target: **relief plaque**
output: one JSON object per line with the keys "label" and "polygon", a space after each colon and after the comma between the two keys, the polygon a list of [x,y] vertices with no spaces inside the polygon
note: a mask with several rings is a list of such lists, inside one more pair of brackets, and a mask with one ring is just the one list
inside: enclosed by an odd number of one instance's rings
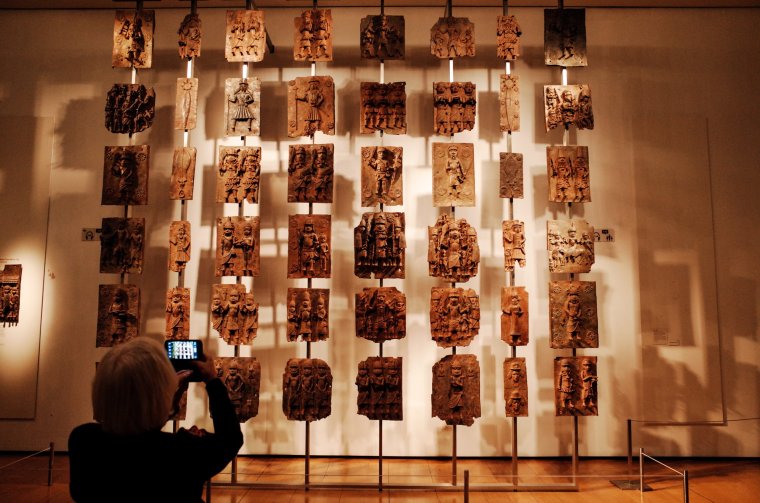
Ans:
{"label": "relief plaque", "polygon": [[544,52],[546,65],[569,67],[587,66],[587,49],[586,42],[585,9],[566,9],[544,9]]}
{"label": "relief plaque", "polygon": [[435,207],[458,206],[475,206],[475,199],[474,145],[470,143],[433,143],[433,203]]}
{"label": "relief plaque", "polygon": [[331,411],[332,382],[333,378],[329,367],[326,362],[320,359],[308,359],[290,358],[283,374],[283,396],[282,401],[283,411],[287,419],[310,422],[330,416]]}
{"label": "relief plaque", "polygon": [[594,228],[583,220],[574,219],[570,220],[547,220],[547,246],[549,253],[549,268],[551,273],[588,273],[595,261],[594,246]]}
{"label": "relief plaque", "polygon": [[329,278],[331,274],[331,215],[289,215],[288,254],[288,278]]}
{"label": "relief plaque", "polygon": [[110,132],[115,133],[131,134],[141,132],[151,127],[155,116],[155,91],[140,84],[114,84],[107,94],[105,110],[105,126]]}
{"label": "relief plaque", "polygon": [[16,326],[19,321],[20,299],[20,292],[22,269],[22,264],[0,264],[0,326]]}
{"label": "relief plaque", "polygon": [[525,287],[503,287],[501,291],[501,339],[511,346],[523,346],[528,344],[529,340],[529,298]]}
{"label": "relief plaque", "polygon": [[406,296],[394,287],[370,287],[355,295],[355,319],[356,335],[374,342],[384,342],[389,340],[405,338],[406,334]]}
{"label": "relief plaque", "polygon": [[264,12],[259,10],[227,10],[226,15],[226,32],[225,57],[228,62],[259,62],[263,60],[266,47],[266,35],[264,23]]}
{"label": "relief plaque", "polygon": [[229,398],[232,403],[239,422],[243,423],[258,415],[261,375],[261,363],[254,357],[221,357],[213,359],[217,375],[225,385]]}
{"label": "relief plaque", "polygon": [[588,85],[571,85],[565,86],[555,85],[553,86],[544,86],[544,95],[545,121],[546,131],[559,127],[568,128],[573,125],[579,129],[594,129],[594,121],[590,89]]}
{"label": "relief plaque", "polygon": [[246,285],[238,284],[217,284],[212,286],[211,317],[212,327],[228,345],[250,345],[257,336],[259,305],[255,301],[253,292],[246,293]]}
{"label": "relief plaque", "polygon": [[479,331],[480,321],[480,312],[479,297],[473,289],[434,287],[431,290],[430,319],[432,339],[436,341],[438,347],[468,346]]}
{"label": "relief plaque", "polygon": [[230,78],[225,80],[225,112],[226,136],[258,136],[260,132],[260,89],[261,85],[259,77],[251,77],[246,79]]}
{"label": "relief plaque", "polygon": [[128,341],[139,335],[140,290],[136,285],[99,285],[98,313],[96,347],[111,347]]}
{"label": "relief plaque", "polygon": [[598,348],[599,342],[596,291],[596,283],[585,281],[554,281],[550,283],[549,298],[551,342],[551,347],[556,349],[577,348]]}
{"label": "relief plaque", "polygon": [[448,17],[441,17],[431,29],[430,45],[431,49],[431,54],[441,59],[471,57],[475,57],[474,24],[470,22],[468,18]]}
{"label": "relief plaque", "polygon": [[448,214],[440,215],[434,227],[428,227],[428,236],[429,240],[428,249],[429,276],[441,278],[448,282],[465,282],[478,273],[478,267],[480,260],[480,252],[475,228],[469,225],[465,219],[453,219]]}
{"label": "relief plaque", "polygon": [[261,147],[219,147],[216,192],[216,202],[229,203],[241,203],[245,200],[251,203],[258,203],[260,179],[261,159]]}
{"label": "relief plaque", "polygon": [[313,136],[318,131],[331,135],[335,135],[335,90],[332,77],[326,76],[314,76],[310,77],[299,77],[288,82],[288,137]]}
{"label": "relief plaque", "polygon": [[165,338],[168,340],[184,340],[189,339],[190,327],[190,289],[177,287],[167,290],[166,299],[166,315]]}
{"label": "relief plaque", "polygon": [[154,25],[154,10],[141,10],[134,11],[117,10],[115,14],[113,37],[112,68],[150,68],[152,64]]}
{"label": "relief plaque", "polygon": [[287,325],[287,341],[293,341],[316,342],[327,339],[329,335],[329,303],[330,289],[298,288],[288,288]]}
{"label": "relief plaque", "polygon": [[186,264],[190,261],[191,229],[190,222],[186,221],[175,221],[170,224],[169,235],[169,269],[174,272],[179,272],[184,271]]}
{"label": "relief plaque", "polygon": [[598,416],[597,373],[597,357],[583,356],[585,357],[556,357],[554,363],[555,387],[555,410],[557,416]]}
{"label": "relief plaque", "polygon": [[505,220],[502,224],[502,229],[504,253],[504,265],[505,271],[514,271],[516,264],[524,268],[526,263],[524,222],[517,220]]}
{"label": "relief plaque", "polygon": [[382,131],[386,134],[406,134],[407,125],[406,118],[406,101],[405,82],[380,83],[372,82],[361,82],[360,116],[360,134],[370,134],[376,131]]}
{"label": "relief plaque", "polygon": [[354,229],[355,275],[362,278],[405,278],[405,252],[406,246],[404,213],[376,212],[378,213],[364,213],[358,226]]}
{"label": "relief plaque", "polygon": [[513,198],[522,199],[524,196],[523,181],[523,154],[519,153],[512,153],[500,152],[500,198]]}
{"label": "relief plaque", "polygon": [[520,43],[519,38],[522,34],[520,26],[515,16],[511,15],[501,15],[497,17],[497,57],[509,61],[513,61],[519,58],[520,54]]}
{"label": "relief plaque", "polygon": [[197,121],[198,78],[177,78],[175,105],[174,124],[174,130],[191,130],[195,129]]}
{"label": "relief plaque", "polygon": [[189,13],[183,19],[177,32],[178,36],[178,49],[180,58],[189,60],[196,57],[200,57],[201,53],[202,25],[200,17],[197,13]]}
{"label": "relief plaque", "polygon": [[554,202],[591,202],[588,147],[582,146],[546,146],[549,187],[549,199]]}
{"label": "relief plaque", "polygon": [[136,145],[134,146],[106,146],[104,158],[102,197],[101,204],[106,205],[148,205],[148,188],[150,149],[149,145]]}
{"label": "relief plaque", "polygon": [[303,11],[299,17],[294,18],[295,36],[293,53],[295,61],[333,61],[333,23],[330,9],[311,9]]}
{"label": "relief plaque", "polygon": [[298,144],[289,146],[288,181],[288,202],[315,203],[332,203],[333,199],[334,155],[334,144]]}
{"label": "relief plaque", "polygon": [[500,77],[500,90],[499,94],[500,114],[500,130],[503,132],[520,132],[520,99],[519,78],[518,76],[502,74]]}
{"label": "relief plaque", "polygon": [[258,276],[260,272],[260,221],[258,216],[254,217],[217,217],[216,277],[229,276]]}
{"label": "relief plaque", "polygon": [[173,200],[193,200],[195,167],[196,163],[196,147],[175,147],[172,162],[172,170],[169,188],[169,197]]}
{"label": "relief plaque", "polygon": [[475,355],[469,354],[446,355],[445,357],[433,365],[432,413],[432,417],[437,417],[450,425],[459,425],[470,426],[474,423],[474,419],[481,416],[480,395],[480,373],[479,364]]}
{"label": "relief plaque", "polygon": [[370,207],[380,204],[394,206],[403,204],[403,147],[394,147],[379,146],[375,147],[361,147],[361,206]]}
{"label": "relief plaque", "polygon": [[360,26],[360,38],[361,58],[366,59],[393,60],[405,58],[405,21],[403,16],[394,16],[374,15],[362,18]]}
{"label": "relief plaque", "polygon": [[358,415],[363,415],[372,420],[390,420],[399,421],[403,419],[402,398],[402,357],[370,357],[358,364],[358,371],[355,383],[358,391],[357,400]]}
{"label": "relief plaque", "polygon": [[435,134],[450,136],[456,133],[474,128],[476,109],[476,85],[471,82],[433,82],[434,104],[434,126]]}
{"label": "relief plaque", "polygon": [[517,357],[515,358],[505,358],[503,365],[503,370],[505,409],[506,417],[521,417],[528,416],[528,389],[525,358]]}
{"label": "relief plaque", "polygon": [[145,218],[103,218],[102,223],[100,265],[100,273],[142,273],[144,250]]}

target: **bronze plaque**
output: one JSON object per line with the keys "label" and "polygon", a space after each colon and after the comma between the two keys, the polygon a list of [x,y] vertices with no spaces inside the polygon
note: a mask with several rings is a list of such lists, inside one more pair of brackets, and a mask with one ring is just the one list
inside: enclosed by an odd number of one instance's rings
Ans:
{"label": "bronze plaque", "polygon": [[477,275],[480,258],[480,252],[475,228],[469,225],[465,219],[454,219],[445,213],[439,217],[435,225],[427,228],[429,241],[428,250],[429,276],[441,278],[448,282],[465,282]]}
{"label": "bronze plaque", "polygon": [[393,60],[405,59],[405,20],[403,16],[393,16],[376,15],[363,17],[360,24],[360,38],[361,58],[366,59]]}
{"label": "bronze plaque", "polygon": [[505,358],[503,365],[503,373],[505,408],[505,413],[507,417],[521,417],[528,416],[528,390],[525,358],[516,357],[514,358]]}
{"label": "bronze plaque", "polygon": [[591,202],[590,185],[590,174],[588,152],[588,147],[582,146],[546,146],[549,187],[549,199],[554,202]]}
{"label": "bronze plaque", "polygon": [[441,17],[431,29],[430,45],[431,49],[431,54],[441,59],[471,57],[475,57],[474,24],[470,22],[468,18],[448,17]]}
{"label": "bronze plaque", "polygon": [[556,85],[552,86],[544,86],[545,122],[546,131],[559,127],[568,128],[573,125],[579,129],[594,129],[594,121],[590,89],[588,85],[571,85],[565,86]]}
{"label": "bronze plaque", "polygon": [[238,284],[217,284],[212,286],[211,318],[212,322],[212,327],[228,345],[250,345],[257,336],[259,304],[255,302],[253,292],[246,293],[246,285]]}
{"label": "bronze plaque", "polygon": [[294,18],[294,46],[293,53],[295,61],[333,61],[333,23],[330,9],[311,9],[303,11],[299,17]]}
{"label": "bronze plaque", "polygon": [[587,66],[587,49],[586,42],[585,9],[566,9],[544,9],[544,52],[546,65],[569,67]]}
{"label": "bronze plaque", "polygon": [[588,273],[595,261],[594,246],[594,228],[583,220],[573,219],[571,220],[547,220],[547,247],[549,251],[549,268],[552,273]]}
{"label": "bronze plaque", "polygon": [[239,422],[243,423],[258,415],[261,377],[261,364],[255,357],[221,357],[214,359],[214,365],[218,376],[225,385],[229,398],[232,403]]}
{"label": "bronze plaque", "polygon": [[585,357],[556,357],[554,361],[555,389],[555,410],[557,416],[598,416],[597,371],[597,357],[583,356]]}
{"label": "bronze plaque", "polygon": [[550,285],[549,298],[551,342],[551,347],[556,349],[577,348],[598,348],[599,342],[596,291],[596,283],[585,281],[552,281]]}
{"label": "bronze plaque", "polygon": [[378,213],[364,213],[358,226],[354,229],[355,275],[362,278],[405,278],[405,251],[406,247],[405,228],[405,213],[376,212]]}
{"label": "bronze plaque", "polygon": [[216,192],[216,202],[241,203],[245,200],[251,203],[258,203],[260,179],[261,155],[261,147],[219,147]]}
{"label": "bronze plaque", "polygon": [[225,57],[228,62],[259,62],[263,60],[266,47],[266,35],[264,21],[264,12],[259,10],[227,10],[226,15],[226,32]]}
{"label": "bronze plaque", "polygon": [[475,206],[475,180],[474,157],[474,145],[470,143],[433,143],[433,203],[436,207],[459,206]]}
{"label": "bronze plaque", "polygon": [[16,326],[19,320],[20,300],[20,292],[22,269],[22,264],[0,264],[0,323],[2,327],[9,326]]}
{"label": "bronze plaque", "polygon": [[191,130],[195,129],[197,122],[198,78],[177,78],[175,105],[174,126],[174,130]]}
{"label": "bronze plaque", "polygon": [[177,32],[178,36],[178,48],[180,58],[189,60],[193,58],[200,57],[201,53],[202,25],[200,17],[197,13],[189,13],[183,19]]}
{"label": "bronze plaque", "polygon": [[169,340],[184,340],[189,339],[190,327],[190,289],[177,287],[167,290],[166,299],[166,320],[165,337]]}
{"label": "bronze plaque", "polygon": [[102,197],[101,204],[106,205],[148,205],[148,187],[150,156],[150,145],[136,145],[134,146],[106,146],[104,158]]}
{"label": "bronze plaque", "polygon": [[430,321],[432,338],[439,347],[468,346],[478,333],[480,324],[480,312],[479,297],[473,289],[432,287],[431,292]]}
{"label": "bronze plaque", "polygon": [[[113,37],[112,67],[117,68],[150,68],[152,64],[154,28],[154,10],[141,10],[134,11],[117,10],[115,14]],[[76,33],[71,35],[76,37]]]}
{"label": "bronze plaque", "polygon": [[140,288],[133,285],[99,285],[98,315],[96,347],[111,347],[126,342],[139,335]]}
{"label": "bronze plaque", "polygon": [[260,132],[260,80],[257,76],[245,79],[231,78],[225,80],[225,112],[226,136],[258,136]]}
{"label": "bronze plaque", "polygon": [[474,423],[474,419],[481,416],[480,395],[480,373],[479,364],[475,355],[469,354],[446,355],[445,357],[433,365],[433,379],[431,399],[432,405],[432,417],[437,417],[450,425],[461,425],[470,426]]}
{"label": "bronze plaque", "polygon": [[499,94],[500,112],[500,130],[503,132],[520,132],[520,97],[519,78],[518,76],[502,74],[500,77],[500,90]]}
{"label": "bronze plaque", "polygon": [[329,335],[329,305],[330,289],[298,288],[288,288],[287,325],[287,341],[295,341],[316,342],[327,339]]}
{"label": "bronze plaque", "polygon": [[355,295],[355,319],[356,335],[374,342],[383,342],[389,340],[405,338],[406,334],[406,298],[404,294],[394,287],[370,287]]}
{"label": "bronze plaque", "polygon": [[376,131],[382,131],[386,134],[406,134],[406,101],[405,82],[380,83],[372,82],[361,82],[360,116],[360,134],[370,134]]}
{"label": "bronze plaque", "polygon": [[145,218],[103,218],[102,223],[100,265],[100,273],[133,273],[142,274],[144,255]]}
{"label": "bronze plaque", "polygon": [[372,420],[389,420],[398,421],[403,420],[402,397],[402,357],[370,357],[358,364],[358,371],[355,383],[358,391],[357,400],[358,415],[363,415]]}
{"label": "bronze plaque", "polygon": [[335,89],[332,77],[326,76],[314,76],[310,77],[299,77],[288,82],[288,137],[313,136],[318,131],[331,135],[335,135]]}
{"label": "bronze plaque", "polygon": [[110,132],[127,134],[141,132],[151,127],[155,116],[155,91],[140,84],[114,84],[107,94],[105,110],[105,126]]}
{"label": "bronze plaque", "polygon": [[333,203],[334,148],[333,144],[299,144],[289,146],[288,183],[288,202],[315,203]]}
{"label": "bronze plaque", "polygon": [[529,298],[525,287],[502,287],[501,294],[501,339],[511,346],[524,346],[528,344],[529,340]]}
{"label": "bronze plaque", "polygon": [[361,206],[370,207],[382,204],[394,206],[403,204],[403,147],[391,147],[380,146],[376,147],[361,147]]}
{"label": "bronze plaque", "polygon": [[512,153],[500,152],[500,198],[515,198],[522,199],[524,196],[523,181],[523,154],[519,153]]}
{"label": "bronze plaque", "polygon": [[501,15],[497,17],[497,57],[509,61],[514,61],[520,57],[520,43],[519,38],[522,34],[520,26],[515,16],[511,15]]}
{"label": "bronze plaque", "polygon": [[259,216],[253,217],[217,217],[216,276],[248,276],[257,277],[260,272],[260,223]]}
{"label": "bronze plaque", "polygon": [[189,221],[174,221],[170,224],[169,235],[169,269],[174,272],[179,272],[184,271],[186,265],[190,259],[191,237],[191,226]]}
{"label": "bronze plaque", "polygon": [[526,263],[524,222],[517,220],[505,220],[502,224],[502,229],[504,253],[504,265],[505,271],[514,271],[516,264],[524,268]]}
{"label": "bronze plaque", "polygon": [[283,374],[283,396],[282,400],[283,412],[288,419],[309,422],[328,417],[331,413],[332,382],[333,378],[330,368],[325,361],[318,359],[308,359],[290,358]]}
{"label": "bronze plaque", "polygon": [[288,278],[331,278],[331,215],[299,215],[289,215],[288,256]]}
{"label": "bronze plaque", "polygon": [[169,197],[173,200],[193,200],[195,167],[196,163],[196,147],[175,147],[172,162],[172,170],[169,188]]}
{"label": "bronze plaque", "polygon": [[476,109],[476,85],[471,82],[433,82],[434,106],[434,124],[435,134],[450,136],[456,133],[474,128]]}

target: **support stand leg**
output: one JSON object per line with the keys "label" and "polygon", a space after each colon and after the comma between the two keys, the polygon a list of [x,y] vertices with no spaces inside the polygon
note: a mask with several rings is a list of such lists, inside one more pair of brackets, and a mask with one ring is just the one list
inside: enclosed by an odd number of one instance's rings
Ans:
{"label": "support stand leg", "polygon": [[452,429],[452,485],[455,486],[457,485],[457,426],[453,424]]}
{"label": "support stand leg", "polygon": [[55,446],[54,442],[50,442],[49,447],[48,471],[48,486],[52,486],[53,478],[53,470],[55,450]]}
{"label": "support stand leg", "polygon": [[378,466],[378,487],[379,491],[383,491],[383,423],[382,419],[378,421],[379,437],[379,443]]}
{"label": "support stand leg", "polygon": [[310,482],[310,424],[307,420],[305,423],[305,463],[304,480],[305,490],[308,491]]}
{"label": "support stand leg", "polygon": [[573,442],[572,465],[572,482],[575,486],[577,484],[578,464],[578,417],[573,415]]}

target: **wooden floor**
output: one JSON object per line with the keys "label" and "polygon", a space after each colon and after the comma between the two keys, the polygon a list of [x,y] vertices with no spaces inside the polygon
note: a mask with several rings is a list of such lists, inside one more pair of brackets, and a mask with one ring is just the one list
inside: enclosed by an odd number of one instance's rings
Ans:
{"label": "wooden floor", "polygon": [[[304,502],[320,503],[380,502],[464,502],[464,470],[468,470],[472,489],[468,500],[474,502],[532,502],[536,503],[595,502],[683,502],[683,484],[681,478],[652,462],[645,464],[646,482],[653,489],[642,496],[638,491],[621,491],[609,481],[628,478],[625,459],[581,459],[577,480],[578,492],[483,492],[475,489],[491,484],[512,484],[510,461],[460,459],[457,466],[458,487],[451,486],[452,466],[450,461],[426,459],[385,459],[383,466],[383,483],[387,485],[405,485],[405,489],[388,489],[378,492],[378,462],[370,459],[312,458],[310,464],[310,482],[315,485],[374,484],[372,489],[313,488],[304,492],[304,460],[297,458],[263,458],[239,457],[237,464],[237,485],[230,487],[230,467],[215,478],[211,491],[211,500],[215,503]],[[688,469],[690,482],[690,503],[718,502],[745,503],[760,502],[760,459],[724,459],[714,460],[670,459],[665,461],[677,470]],[[53,486],[47,486],[47,458],[43,455],[8,465],[23,456],[0,453],[0,502],[23,503],[71,502],[68,492],[68,461],[65,455],[56,455],[53,473]],[[569,460],[524,459],[519,462],[518,485],[555,485],[572,483]],[[412,489],[412,486],[443,484],[436,489]],[[293,484],[301,487],[262,488],[264,484],[277,485]]]}

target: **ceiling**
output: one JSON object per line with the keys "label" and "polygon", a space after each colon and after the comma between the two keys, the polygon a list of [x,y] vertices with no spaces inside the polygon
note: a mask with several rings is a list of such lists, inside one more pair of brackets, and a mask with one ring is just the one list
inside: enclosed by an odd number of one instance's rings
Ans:
{"label": "ceiling", "polygon": [[[692,8],[760,7],[760,0],[564,0],[564,7],[667,7]],[[125,8],[136,4],[136,0],[0,0],[0,10],[7,9],[104,9]],[[447,0],[386,0],[385,5],[389,7],[444,7]],[[307,7],[313,4],[312,0],[253,0],[256,7]],[[321,0],[319,7],[379,6],[381,0]],[[247,0],[198,0],[198,8],[245,8]],[[165,8],[189,8],[190,0],[144,0],[144,8],[158,9]],[[514,7],[553,7],[559,3],[555,0],[512,0],[507,3]],[[481,6],[502,6],[503,0],[454,0],[452,4],[456,7]]]}

